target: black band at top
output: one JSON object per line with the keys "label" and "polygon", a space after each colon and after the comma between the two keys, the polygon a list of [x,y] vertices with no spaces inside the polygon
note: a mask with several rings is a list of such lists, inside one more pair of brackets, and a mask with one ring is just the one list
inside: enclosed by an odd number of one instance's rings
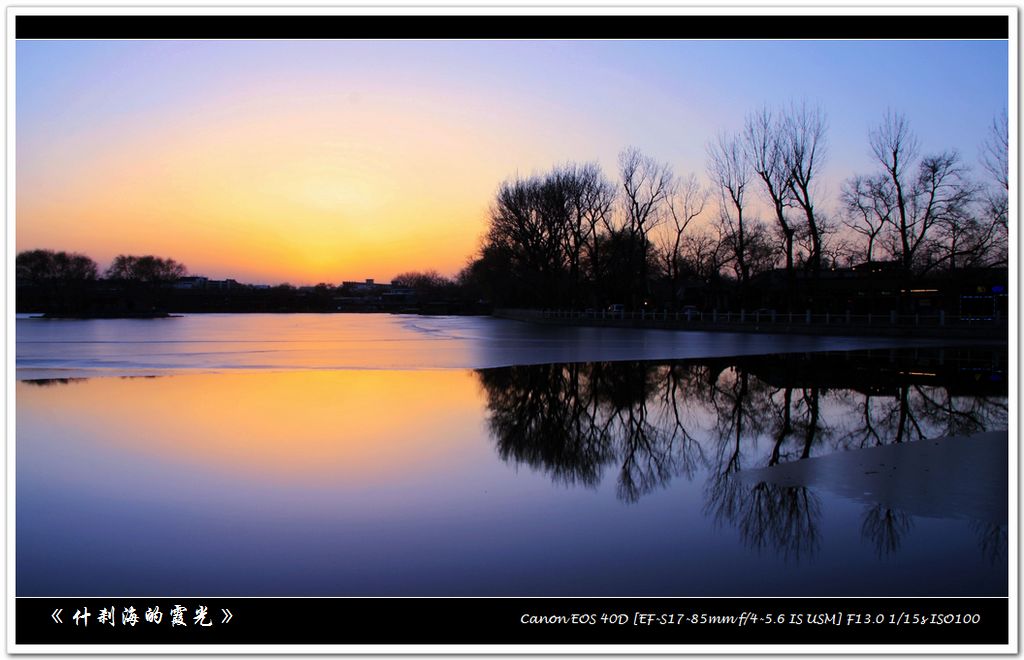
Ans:
{"label": "black band at top", "polygon": [[469,16],[299,16],[209,15],[205,16],[115,15],[104,16],[26,15],[16,17],[17,39],[1009,39],[1009,17],[976,15],[881,16],[862,15],[740,16],[645,16],[637,15]]}

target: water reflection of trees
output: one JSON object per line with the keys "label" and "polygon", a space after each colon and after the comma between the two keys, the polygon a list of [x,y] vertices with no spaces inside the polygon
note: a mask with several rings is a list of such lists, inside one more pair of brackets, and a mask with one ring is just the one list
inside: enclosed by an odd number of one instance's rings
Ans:
{"label": "water reflection of trees", "polygon": [[625,501],[633,501],[679,474],[692,475],[701,461],[700,446],[689,433],[686,416],[678,406],[660,406],[656,394],[662,389],[666,401],[673,401],[681,385],[677,377],[652,365],[628,362],[517,367],[479,371],[480,378],[488,394],[489,422],[501,459],[547,472],[556,482],[572,485],[597,486],[606,467],[615,464],[618,468],[618,494]]}
{"label": "water reflection of trees", "polygon": [[[75,384],[82,384],[90,381],[93,377],[63,377],[59,378],[22,378],[16,382],[35,387],[51,387]],[[121,380],[138,379],[152,379],[161,378],[162,376],[150,374],[144,375],[124,375],[116,377]]]}
{"label": "water reflection of trees", "polygon": [[[630,503],[677,478],[691,479],[706,472],[704,512],[717,523],[737,528],[744,543],[757,550],[770,549],[795,560],[815,554],[819,544],[820,500],[804,486],[785,486],[743,478],[741,472],[834,452],[1007,427],[1006,381],[976,366],[978,352],[966,356],[954,352],[941,357],[938,369],[933,356],[910,355],[885,351],[880,353],[771,356],[663,363],[633,362],[540,365],[480,370],[478,374],[486,392],[489,426],[502,460],[545,472],[558,483],[596,487],[608,472],[616,472],[618,498]],[[912,527],[912,518],[903,512],[879,505],[864,511],[861,533],[881,557],[895,552]],[[998,531],[978,528],[982,548],[1000,547]],[[985,357],[993,365],[1005,364],[1005,354]]]}
{"label": "water reflection of trees", "polygon": [[[801,486],[781,486],[766,482],[752,482],[741,477],[742,468],[776,465],[784,460],[808,456],[819,431],[819,397],[817,387],[801,392],[794,398],[794,387],[773,388],[767,381],[755,376],[747,364],[734,364],[721,372],[709,389],[706,404],[712,411],[712,424],[708,438],[715,449],[705,490],[705,511],[717,524],[728,524],[738,529],[742,540],[750,547],[759,551],[768,548],[778,550],[784,557],[796,559],[813,554],[818,546],[817,520],[820,514],[820,501],[810,490]],[[757,452],[758,439],[766,437],[772,442],[767,457]],[[674,405],[686,405],[686,402],[675,401]]]}
{"label": "water reflection of trees", "polygon": [[894,554],[900,547],[904,538],[910,531],[913,525],[912,517],[904,512],[881,504],[877,504],[867,508],[862,517],[861,533],[863,538],[873,545],[879,558]]}
{"label": "water reflection of trees", "polygon": [[17,382],[33,387],[51,387],[86,382],[88,378],[36,378],[32,379],[22,379]]}
{"label": "water reflection of trees", "polygon": [[1006,559],[1008,547],[1008,525],[988,521],[970,520],[970,526],[977,538],[979,547],[983,555],[993,564]]}

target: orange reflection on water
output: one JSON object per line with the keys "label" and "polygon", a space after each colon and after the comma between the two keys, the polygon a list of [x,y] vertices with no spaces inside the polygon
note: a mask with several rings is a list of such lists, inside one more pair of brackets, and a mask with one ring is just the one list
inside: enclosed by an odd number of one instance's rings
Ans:
{"label": "orange reflection on water", "polygon": [[[95,442],[97,450],[151,455],[156,462],[197,463],[211,469],[245,473],[249,476],[294,481],[298,479],[362,485],[422,470],[437,462],[461,461],[467,437],[483,449],[480,394],[471,371],[413,371],[351,370],[189,375],[152,378],[97,378],[48,388],[19,383],[17,394],[19,441],[27,437],[22,429],[65,436],[67,442]],[[61,419],[52,419],[54,409],[60,410]]]}

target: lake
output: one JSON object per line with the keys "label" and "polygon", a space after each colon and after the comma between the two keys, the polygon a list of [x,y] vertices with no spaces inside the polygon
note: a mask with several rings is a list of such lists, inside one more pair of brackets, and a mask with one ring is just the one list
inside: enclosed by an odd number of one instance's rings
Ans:
{"label": "lake", "polygon": [[18,596],[313,596],[512,596],[1007,595],[1007,350],[883,339],[726,334],[538,326],[480,317],[372,315],[202,315],[150,320],[44,320],[19,317],[16,323],[16,592]]}

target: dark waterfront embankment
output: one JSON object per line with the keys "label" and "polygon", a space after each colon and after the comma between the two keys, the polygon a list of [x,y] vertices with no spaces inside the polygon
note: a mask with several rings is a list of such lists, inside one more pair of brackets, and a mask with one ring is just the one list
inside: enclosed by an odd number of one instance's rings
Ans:
{"label": "dark waterfront embankment", "polygon": [[712,312],[657,310],[631,312],[520,309],[499,308],[494,310],[493,316],[504,319],[551,325],[657,329],[702,332],[729,332],[866,337],[864,336],[975,340],[1006,342],[1009,337],[1008,322],[1003,318],[985,319],[954,317],[943,314],[925,315],[868,314],[864,315],[836,314],[784,313],[770,311],[744,312]]}

